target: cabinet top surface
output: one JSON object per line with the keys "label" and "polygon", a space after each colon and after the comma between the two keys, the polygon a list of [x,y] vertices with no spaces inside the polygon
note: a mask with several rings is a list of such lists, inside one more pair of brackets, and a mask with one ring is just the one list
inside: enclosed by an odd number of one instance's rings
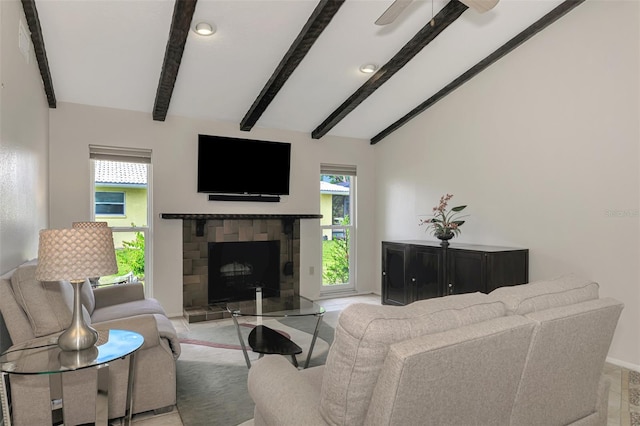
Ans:
{"label": "cabinet top surface", "polygon": [[[496,246],[460,243],[450,242],[448,249],[466,250],[490,252],[514,251],[519,250],[529,250],[521,247],[512,247]],[[383,240],[382,243],[392,243],[418,245],[428,247],[441,247],[440,241],[418,240]]]}

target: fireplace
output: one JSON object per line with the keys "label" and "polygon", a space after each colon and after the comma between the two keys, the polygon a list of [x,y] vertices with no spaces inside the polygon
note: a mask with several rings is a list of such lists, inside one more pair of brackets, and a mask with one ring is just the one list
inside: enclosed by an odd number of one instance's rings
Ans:
{"label": "fireplace", "polygon": [[[279,264],[278,268],[279,278],[278,284],[281,294],[298,295],[300,287],[300,219],[320,219],[323,215],[311,214],[217,214],[181,213],[161,213],[161,219],[180,219],[183,223],[182,251],[183,257],[183,301],[184,315],[190,323],[209,320],[229,318],[224,302],[213,304],[209,303],[209,243],[246,242],[257,242],[274,241],[279,244]],[[255,293],[249,299],[255,301]]]}
{"label": "fireplace", "polygon": [[255,296],[255,289],[259,287],[267,291],[280,289],[280,241],[275,239],[270,241],[222,242],[208,242],[208,304],[230,301],[252,300]]}

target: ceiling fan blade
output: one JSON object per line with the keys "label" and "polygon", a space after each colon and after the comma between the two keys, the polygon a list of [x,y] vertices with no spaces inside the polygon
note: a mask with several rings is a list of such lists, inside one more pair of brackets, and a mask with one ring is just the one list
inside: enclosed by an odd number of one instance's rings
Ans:
{"label": "ceiling fan blade", "polygon": [[495,7],[500,0],[459,0],[460,2],[479,13],[483,13]]}
{"label": "ceiling fan blade", "polygon": [[395,21],[395,20],[402,12],[413,0],[395,0],[379,18],[375,22],[376,25],[387,25]]}

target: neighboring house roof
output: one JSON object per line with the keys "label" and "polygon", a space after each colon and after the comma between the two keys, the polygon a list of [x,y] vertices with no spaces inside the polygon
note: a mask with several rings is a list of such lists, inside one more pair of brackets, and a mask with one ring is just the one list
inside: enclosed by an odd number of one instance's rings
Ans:
{"label": "neighboring house roof", "polygon": [[336,184],[328,183],[330,182],[320,181],[320,192],[324,194],[347,195],[349,194],[349,188]]}
{"label": "neighboring house roof", "polygon": [[147,165],[142,163],[131,163],[97,160],[95,162],[95,182],[103,184],[109,183],[114,184],[122,184],[145,185],[147,184]]}

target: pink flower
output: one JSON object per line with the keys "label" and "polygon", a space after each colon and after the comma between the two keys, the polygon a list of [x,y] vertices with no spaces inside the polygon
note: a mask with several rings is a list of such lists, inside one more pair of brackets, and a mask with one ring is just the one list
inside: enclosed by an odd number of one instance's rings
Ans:
{"label": "pink flower", "polygon": [[439,205],[432,209],[433,213],[433,217],[428,219],[421,219],[419,225],[427,224],[427,229],[431,229],[434,236],[453,233],[453,234],[458,235],[460,231],[459,227],[466,222],[460,219],[465,216],[459,216],[459,213],[466,208],[466,205],[454,207],[449,211],[447,213],[447,206],[453,195],[448,193],[440,197]]}

